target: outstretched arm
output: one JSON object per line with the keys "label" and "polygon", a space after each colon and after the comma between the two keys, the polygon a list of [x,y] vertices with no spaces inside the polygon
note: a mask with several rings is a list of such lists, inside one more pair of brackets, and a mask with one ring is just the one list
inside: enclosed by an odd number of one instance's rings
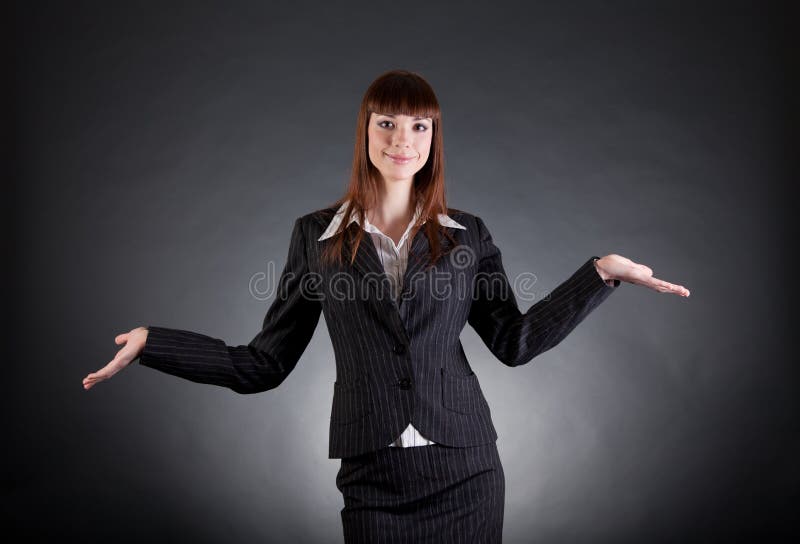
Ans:
{"label": "outstretched arm", "polygon": [[[306,285],[309,279],[305,245],[301,222],[299,217],[294,224],[287,261],[280,278],[276,297],[267,312],[261,330],[247,345],[228,346],[221,340],[195,332],[156,326],[136,329],[127,335],[118,336],[119,343],[130,338],[140,349],[123,348],[112,361],[99,371],[91,374],[83,380],[86,390],[96,383],[110,377],[138,356],[141,364],[191,381],[227,387],[239,393],[256,393],[277,387],[294,368],[313,335],[321,313],[321,304],[310,292]],[[143,348],[140,339],[144,338]]]}
{"label": "outstretched arm", "polygon": [[604,301],[620,284],[618,279],[601,277],[595,263],[600,258],[592,256],[571,276],[525,312],[520,311],[508,280],[502,261],[501,250],[494,244],[491,234],[482,220],[476,217],[479,233],[478,266],[468,320],[490,350],[501,362],[509,366],[524,365],[538,355],[556,346],[592,311]]}
{"label": "outstretched arm", "polygon": [[525,365],[536,356],[556,346],[590,313],[625,281],[642,285],[664,292],[671,292],[688,296],[688,289],[652,277],[652,270],[618,255],[608,255],[602,258],[592,256],[571,276],[552,291],[549,295],[532,306],[524,314],[520,311],[504,270],[500,251],[482,220],[476,217],[480,238],[478,271],[473,293],[473,300],[468,320],[490,350],[500,361],[509,366]]}

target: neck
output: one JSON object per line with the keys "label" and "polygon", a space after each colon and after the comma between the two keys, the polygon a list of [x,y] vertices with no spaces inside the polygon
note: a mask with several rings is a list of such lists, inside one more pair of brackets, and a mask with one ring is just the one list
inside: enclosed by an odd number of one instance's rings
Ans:
{"label": "neck", "polygon": [[395,183],[389,184],[385,183],[380,187],[378,195],[378,202],[375,208],[368,211],[368,218],[371,223],[378,225],[407,224],[413,217],[416,205],[413,190],[413,186],[410,181],[409,183]]}

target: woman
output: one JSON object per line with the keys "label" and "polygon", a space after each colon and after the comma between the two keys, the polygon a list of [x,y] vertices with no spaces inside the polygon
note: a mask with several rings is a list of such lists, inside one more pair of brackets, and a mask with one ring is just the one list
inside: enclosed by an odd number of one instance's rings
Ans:
{"label": "woman", "polygon": [[558,344],[623,281],[689,297],[688,289],[652,277],[652,270],[616,254],[589,258],[574,274],[526,312],[521,314],[506,276],[500,254],[482,218],[446,206],[440,109],[432,88],[420,75],[399,69],[380,75],[367,89],[359,111],[351,182],[345,195],[329,207],[305,215],[295,220],[287,262],[280,278],[278,292],[265,317],[262,329],[247,346],[228,346],[220,340],[189,331],[152,326],[140,327],[115,338],[123,347],[108,365],[83,379],[85,389],[112,376],[139,356],[141,364],[193,381],[227,387],[240,393],[255,393],[277,387],[293,369],[311,338],[323,311],[336,355],[336,378],[330,424],[329,457],[342,459],[336,483],[345,501],[341,514],[346,542],[502,541],[505,481],[495,442],[497,437],[488,406],[459,341],[459,332],[469,322],[496,357],[509,366],[521,365]]}

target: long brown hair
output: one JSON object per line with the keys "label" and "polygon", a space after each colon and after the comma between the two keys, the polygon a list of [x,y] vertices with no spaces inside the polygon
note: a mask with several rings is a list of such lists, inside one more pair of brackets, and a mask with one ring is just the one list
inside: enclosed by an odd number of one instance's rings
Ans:
{"label": "long brown hair", "polygon": [[[354,213],[362,226],[367,210],[377,205],[379,183],[382,175],[371,162],[368,153],[368,125],[372,112],[427,117],[432,119],[432,139],[430,153],[427,161],[420,171],[414,175],[412,204],[421,204],[422,211],[406,242],[410,244],[414,234],[422,226],[429,241],[431,250],[429,265],[433,265],[442,254],[438,234],[443,233],[449,240],[455,242],[438,222],[437,214],[447,212],[444,177],[444,163],[441,112],[437,98],[430,84],[419,74],[404,70],[391,70],[382,74],[370,84],[364,95],[358,112],[354,152],[350,182],[345,194],[329,206],[338,209],[346,200],[351,201],[345,210],[342,223],[321,257],[323,263],[341,262],[344,244],[344,233]],[[364,229],[358,229],[354,239],[350,240],[352,249],[349,258],[351,265],[364,235]]]}

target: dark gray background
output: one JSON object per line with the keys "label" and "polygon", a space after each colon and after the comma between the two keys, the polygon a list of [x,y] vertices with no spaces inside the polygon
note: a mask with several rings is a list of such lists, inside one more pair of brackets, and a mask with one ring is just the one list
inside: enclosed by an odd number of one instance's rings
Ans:
{"label": "dark gray background", "polygon": [[458,3],[294,2],[28,2],[18,5],[13,21],[13,172],[7,205],[12,258],[7,260],[6,429],[3,493],[4,526],[32,535],[73,536],[89,542],[187,538],[197,542],[341,542],[339,511],[343,504],[334,482],[339,461],[327,459],[328,422],[335,369],[324,318],[297,368],[280,388],[254,397],[189,382],[136,365],[87,392],[80,380],[114,357],[113,336],[147,323],[202,332],[236,346],[255,336],[270,302],[252,297],[247,283],[253,275],[284,264],[293,220],[338,198],[348,178],[358,104],[369,83],[386,69],[403,68],[419,72],[431,82],[442,104],[449,204],[483,217],[503,253],[509,277],[532,271],[543,291],[554,288],[591,256],[615,252],[652,267],[656,276],[689,287],[688,300],[625,283],[559,346],[516,370],[500,364],[468,326],[461,338],[493,411],[507,478],[505,542],[651,542],[785,534],[798,507],[798,373],[787,342],[790,275],[784,182],[788,179],[789,16],[779,3],[614,2]]}

